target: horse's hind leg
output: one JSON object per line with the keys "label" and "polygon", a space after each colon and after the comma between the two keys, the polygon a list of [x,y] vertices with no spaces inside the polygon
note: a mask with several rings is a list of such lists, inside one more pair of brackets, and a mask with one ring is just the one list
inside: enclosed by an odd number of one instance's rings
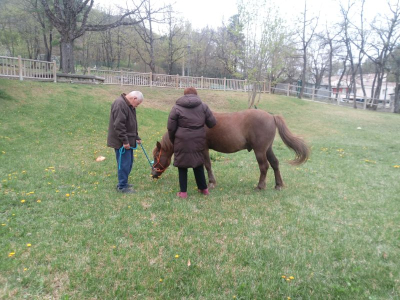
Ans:
{"label": "horse's hind leg", "polygon": [[269,164],[266,156],[264,151],[255,151],[256,158],[259,165],[260,172],[260,176],[258,186],[257,184],[257,189],[265,189],[266,185],[266,177],[269,166]]}
{"label": "horse's hind leg", "polygon": [[204,164],[207,171],[209,183],[208,186],[210,189],[215,187],[216,183],[216,181],[212,171],[211,164],[211,160],[209,154],[209,150],[207,149],[203,151],[203,154],[205,162]]}
{"label": "horse's hind leg", "polygon": [[275,179],[275,189],[280,190],[284,187],[284,185],[280,172],[279,165],[279,161],[276,157],[272,149],[272,146],[268,148],[267,153],[267,158],[270,164],[274,171]]}

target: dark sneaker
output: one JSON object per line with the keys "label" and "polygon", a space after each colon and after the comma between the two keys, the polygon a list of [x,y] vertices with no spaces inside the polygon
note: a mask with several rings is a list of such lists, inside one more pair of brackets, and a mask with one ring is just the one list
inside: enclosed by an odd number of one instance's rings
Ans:
{"label": "dark sneaker", "polygon": [[122,189],[117,188],[117,191],[121,193],[128,194],[132,194],[137,192],[131,188],[127,187]]}
{"label": "dark sneaker", "polygon": [[[132,188],[133,188],[133,184],[127,184],[127,186],[125,187]],[[118,185],[116,185],[116,189],[119,189]]]}

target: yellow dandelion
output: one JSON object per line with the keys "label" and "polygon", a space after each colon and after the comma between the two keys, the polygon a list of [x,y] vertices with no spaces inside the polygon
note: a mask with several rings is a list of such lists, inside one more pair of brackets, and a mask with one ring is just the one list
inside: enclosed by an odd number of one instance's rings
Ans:
{"label": "yellow dandelion", "polygon": [[288,278],[286,278],[286,281],[290,281],[290,279]]}
{"label": "yellow dandelion", "polygon": [[28,269],[29,268],[24,268],[23,271],[27,271]]}
{"label": "yellow dandelion", "polygon": [[287,300],[291,300],[291,297],[287,297]]}
{"label": "yellow dandelion", "polygon": [[280,276],[284,279],[287,277],[284,275]]}
{"label": "yellow dandelion", "polygon": [[113,245],[112,248],[115,249],[116,247],[117,246]]}
{"label": "yellow dandelion", "polygon": [[5,226],[7,225],[3,223],[3,224],[0,225]]}
{"label": "yellow dandelion", "polygon": [[15,254],[15,252],[10,252],[8,255],[8,257],[13,257]]}
{"label": "yellow dandelion", "polygon": [[21,199],[21,203],[25,203],[27,201],[23,199],[22,201]]}
{"label": "yellow dandelion", "polygon": [[69,197],[70,197],[70,194],[68,193],[64,196]]}
{"label": "yellow dandelion", "polygon": [[162,282],[164,280],[161,278],[160,277],[159,282]]}
{"label": "yellow dandelion", "polygon": [[40,203],[41,203],[41,200],[39,199],[35,202]]}
{"label": "yellow dandelion", "polygon": [[394,168],[400,168],[400,165],[395,165]]}
{"label": "yellow dandelion", "polygon": [[175,258],[179,258],[179,255],[177,254],[176,253]]}
{"label": "yellow dandelion", "polygon": [[29,243],[26,244],[27,247],[31,247],[31,244]]}
{"label": "yellow dandelion", "polygon": [[289,279],[292,280],[295,278],[292,276],[290,276]]}

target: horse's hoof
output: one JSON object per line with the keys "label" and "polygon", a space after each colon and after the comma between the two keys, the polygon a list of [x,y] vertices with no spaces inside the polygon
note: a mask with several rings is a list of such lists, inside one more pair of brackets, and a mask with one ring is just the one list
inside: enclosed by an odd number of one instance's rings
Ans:
{"label": "horse's hoof", "polygon": [[276,184],[275,189],[279,191],[283,189],[283,186],[277,185]]}
{"label": "horse's hoof", "polygon": [[254,190],[258,191],[265,190],[265,187],[260,187],[258,186],[254,188],[256,189]]}
{"label": "horse's hoof", "polygon": [[209,183],[208,185],[208,189],[214,189],[215,188],[215,184],[213,183]]}

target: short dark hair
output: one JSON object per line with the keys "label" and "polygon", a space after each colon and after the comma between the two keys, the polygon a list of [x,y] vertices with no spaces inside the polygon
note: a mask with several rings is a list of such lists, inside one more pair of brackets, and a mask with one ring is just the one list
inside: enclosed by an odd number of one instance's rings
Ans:
{"label": "short dark hair", "polygon": [[184,95],[190,94],[194,94],[197,95],[197,90],[193,87],[189,87],[184,90]]}

